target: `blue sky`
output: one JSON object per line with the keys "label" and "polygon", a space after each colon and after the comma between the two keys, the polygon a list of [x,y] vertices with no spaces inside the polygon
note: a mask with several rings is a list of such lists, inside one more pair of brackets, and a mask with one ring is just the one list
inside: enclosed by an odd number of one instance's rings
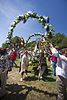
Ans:
{"label": "blue sky", "polygon": [[[55,33],[60,32],[65,34],[66,36],[67,34],[67,0],[0,0],[0,47],[6,40],[7,34],[9,30],[11,24],[15,19],[16,16],[21,15],[25,13],[30,10],[31,11],[36,12],[40,15],[45,16],[49,16],[50,18],[50,23],[54,26],[55,32]],[[37,20],[32,20],[30,19],[24,24],[21,22],[18,24],[14,30],[13,36],[21,36],[25,38],[23,39],[27,39],[29,36],[30,35],[34,32],[46,33],[44,32],[46,31],[42,28],[41,24],[39,24]]]}

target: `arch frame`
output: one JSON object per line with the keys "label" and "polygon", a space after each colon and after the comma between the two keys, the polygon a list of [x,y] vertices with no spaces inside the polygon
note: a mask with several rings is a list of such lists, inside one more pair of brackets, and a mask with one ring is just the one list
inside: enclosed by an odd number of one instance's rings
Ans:
{"label": "arch frame", "polygon": [[42,24],[42,27],[46,30],[47,34],[49,32],[55,31],[54,30],[52,26],[49,22],[49,16],[43,16],[39,15],[35,12],[28,11],[28,12],[23,15],[21,15],[17,16],[11,25],[9,30],[8,35],[7,37],[10,42],[13,36],[13,33],[16,26],[16,25],[22,21],[23,21],[24,25],[26,23],[29,18],[33,18],[38,20],[38,22]]}

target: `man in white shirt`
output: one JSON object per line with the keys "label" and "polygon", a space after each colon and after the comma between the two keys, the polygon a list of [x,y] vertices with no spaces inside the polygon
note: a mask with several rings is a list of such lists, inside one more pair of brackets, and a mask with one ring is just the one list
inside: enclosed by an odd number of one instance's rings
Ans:
{"label": "man in white shirt", "polygon": [[57,68],[56,69],[57,81],[58,95],[58,100],[67,100],[66,98],[66,94],[67,80],[67,51],[64,50],[61,56],[59,53],[57,60]]}

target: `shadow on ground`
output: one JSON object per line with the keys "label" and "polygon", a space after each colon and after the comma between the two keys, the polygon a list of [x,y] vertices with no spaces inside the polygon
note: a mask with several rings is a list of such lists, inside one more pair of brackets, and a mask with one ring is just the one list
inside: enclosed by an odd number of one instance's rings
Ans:
{"label": "shadow on ground", "polygon": [[38,78],[34,76],[29,76],[23,79],[26,81],[36,81]]}
{"label": "shadow on ground", "polygon": [[[46,96],[48,95],[50,99],[50,97],[53,97],[54,96],[56,98],[55,100],[57,100],[57,94],[56,93],[52,93],[47,91],[43,91],[43,90],[38,89],[36,87],[28,86],[26,85],[11,84],[9,85],[8,83],[7,85],[6,88],[8,92],[7,92],[7,94],[3,97],[0,98],[0,100],[27,100],[26,98],[27,98],[27,96],[29,94],[29,92],[33,90],[34,92],[37,92],[37,93],[43,93]],[[33,96],[32,98],[34,98],[34,96],[32,95]],[[29,100],[29,99],[28,99]],[[31,99],[30,100],[31,100]],[[41,99],[40,100],[41,100]]]}

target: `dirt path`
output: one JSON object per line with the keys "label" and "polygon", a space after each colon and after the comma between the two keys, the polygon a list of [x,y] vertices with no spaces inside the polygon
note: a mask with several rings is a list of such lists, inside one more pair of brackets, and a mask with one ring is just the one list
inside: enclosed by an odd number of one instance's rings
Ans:
{"label": "dirt path", "polygon": [[[29,75],[29,77],[25,80],[22,82],[20,82],[20,74],[18,70],[18,68],[13,68],[11,72],[8,73],[7,85],[6,86],[7,93],[3,98],[2,96],[1,100],[50,100],[48,99],[52,100],[56,100],[56,92],[55,94],[56,90],[55,88],[54,90],[55,86],[55,82],[49,84],[52,84],[50,85],[46,83],[47,82],[36,80],[38,79],[34,76],[32,75],[34,74]],[[53,87],[52,85],[53,83]]]}

